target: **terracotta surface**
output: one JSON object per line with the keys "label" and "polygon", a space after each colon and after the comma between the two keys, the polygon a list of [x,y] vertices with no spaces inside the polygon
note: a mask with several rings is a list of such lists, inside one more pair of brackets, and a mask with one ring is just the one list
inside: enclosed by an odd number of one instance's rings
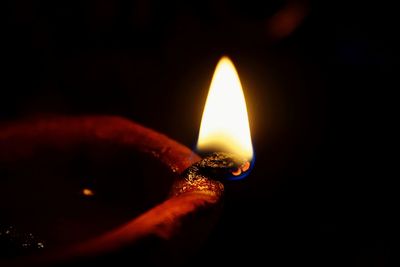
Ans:
{"label": "terracotta surface", "polygon": [[[53,251],[45,251],[41,254],[15,261],[2,263],[2,265],[41,265],[95,264],[100,262],[118,263],[118,261],[135,263],[142,262],[153,265],[172,265],[182,262],[191,254],[207,235],[218,216],[219,206],[223,186],[213,186],[204,191],[200,188],[177,196],[172,195],[168,199],[120,227],[85,242]],[[5,164],[14,164],[23,158],[35,157],[35,149],[43,145],[50,146],[61,151],[67,151],[80,144],[95,144],[99,142],[108,142],[129,147],[136,150],[142,151],[158,159],[174,173],[179,174],[200,158],[189,149],[164,135],[121,117],[101,116],[91,117],[64,117],[20,122],[4,125],[0,129],[0,163]]]}

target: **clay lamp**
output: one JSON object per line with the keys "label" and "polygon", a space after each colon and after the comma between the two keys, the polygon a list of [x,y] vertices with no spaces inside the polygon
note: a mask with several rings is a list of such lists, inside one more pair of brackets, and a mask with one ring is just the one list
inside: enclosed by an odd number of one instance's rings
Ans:
{"label": "clay lamp", "polygon": [[216,221],[221,207],[225,181],[240,179],[248,174],[253,164],[253,154],[245,102],[239,79],[231,61],[224,56],[218,64],[212,81],[201,124],[197,148],[202,157],[183,145],[160,133],[123,118],[108,116],[62,117],[15,122],[0,127],[0,247],[0,266],[66,266],[110,264],[114,265],[136,263],[161,266],[175,265],[183,262],[194,253],[206,238]]}

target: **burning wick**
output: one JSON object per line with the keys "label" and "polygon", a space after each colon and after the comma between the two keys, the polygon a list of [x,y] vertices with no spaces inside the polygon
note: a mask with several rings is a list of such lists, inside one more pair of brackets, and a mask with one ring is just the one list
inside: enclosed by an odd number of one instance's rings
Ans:
{"label": "burning wick", "polygon": [[[211,83],[203,114],[197,146],[198,151],[202,154],[211,151],[219,151],[213,153],[202,160],[201,168],[209,170],[214,169],[224,170],[221,174],[223,178],[236,180],[245,177],[250,169],[253,156],[253,150],[245,98],[238,74],[231,60],[227,57],[222,57],[217,66]],[[213,174],[218,175],[218,173]]]}
{"label": "burning wick", "polygon": [[211,83],[202,118],[197,146],[197,151],[201,154],[205,155],[203,159],[189,167],[182,175],[182,182],[178,182],[174,190],[176,195],[186,192],[207,189],[211,191],[223,191],[223,185],[219,182],[227,180],[237,180],[246,177],[250,171],[253,164],[253,150],[247,111],[244,95],[238,74],[231,60],[227,57],[222,57],[217,66]]}

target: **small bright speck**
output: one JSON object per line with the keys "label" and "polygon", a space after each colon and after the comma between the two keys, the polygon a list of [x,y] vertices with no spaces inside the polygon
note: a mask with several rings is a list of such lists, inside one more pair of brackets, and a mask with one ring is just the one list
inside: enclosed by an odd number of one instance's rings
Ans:
{"label": "small bright speck", "polygon": [[88,188],[84,188],[82,191],[82,194],[86,196],[92,196],[94,195],[94,191]]}

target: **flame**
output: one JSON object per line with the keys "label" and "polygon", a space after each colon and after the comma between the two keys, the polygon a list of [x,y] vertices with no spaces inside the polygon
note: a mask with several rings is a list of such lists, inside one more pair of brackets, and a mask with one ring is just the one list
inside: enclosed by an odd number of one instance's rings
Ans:
{"label": "flame", "polygon": [[203,152],[208,152],[217,151],[234,153],[249,161],[253,159],[253,150],[245,100],[238,74],[231,60],[227,57],[222,57],[217,66],[211,83],[202,118],[197,146],[198,151]]}

